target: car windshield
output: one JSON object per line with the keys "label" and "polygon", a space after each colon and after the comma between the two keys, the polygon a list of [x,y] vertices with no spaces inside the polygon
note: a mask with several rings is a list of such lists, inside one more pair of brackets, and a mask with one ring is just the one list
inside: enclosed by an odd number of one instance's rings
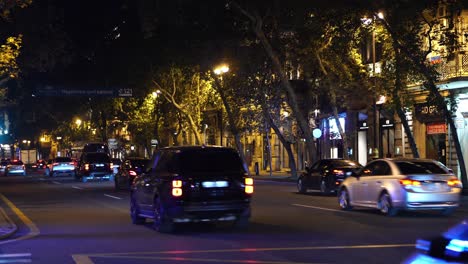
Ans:
{"label": "car windshield", "polygon": [[54,160],[57,162],[70,162],[72,161],[71,158],[67,157],[58,157]]}
{"label": "car windshield", "polygon": [[435,163],[431,162],[415,161],[396,161],[395,163],[403,175],[414,174],[447,174],[448,172],[446,171],[441,167]]}
{"label": "car windshield", "polygon": [[206,173],[221,172],[239,172],[243,171],[242,163],[238,154],[233,151],[190,151],[188,152],[184,152],[180,154],[180,161],[182,165],[183,163],[182,171],[187,172],[197,173],[202,172]]}

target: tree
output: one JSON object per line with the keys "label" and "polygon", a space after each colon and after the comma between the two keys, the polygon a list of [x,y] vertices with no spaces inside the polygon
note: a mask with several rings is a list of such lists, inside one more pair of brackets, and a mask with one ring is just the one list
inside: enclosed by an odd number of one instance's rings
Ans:
{"label": "tree", "polygon": [[212,81],[208,76],[201,73],[196,68],[180,68],[176,66],[171,66],[152,77],[153,86],[160,91],[163,98],[174,106],[180,115],[179,118],[179,131],[189,129],[192,133],[195,139],[195,143],[199,145],[203,143],[201,135],[203,111],[215,105],[219,104],[217,95],[215,91],[212,87]]}

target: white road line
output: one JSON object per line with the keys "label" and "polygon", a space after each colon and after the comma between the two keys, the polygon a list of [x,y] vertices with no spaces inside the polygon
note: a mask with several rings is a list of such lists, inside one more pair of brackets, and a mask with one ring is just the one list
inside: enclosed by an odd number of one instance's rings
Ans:
{"label": "white road line", "polygon": [[116,199],[120,200],[123,199],[119,197],[106,194],[103,195],[105,196]]}
{"label": "white road line", "polygon": [[0,263],[26,263],[30,263],[32,262],[31,259],[12,259],[4,260],[0,259]]}
{"label": "white road line", "polygon": [[80,190],[81,190],[85,189],[77,186],[76,186],[72,186],[72,188]]}
{"label": "white road line", "polygon": [[39,178],[39,180],[44,181],[46,179],[42,178]]}
{"label": "white road line", "polygon": [[56,181],[52,181],[52,183],[57,184],[62,184],[60,182]]}
{"label": "white road line", "polygon": [[310,208],[320,210],[336,212],[343,212],[345,211],[334,209],[332,209],[320,207],[306,205],[298,204],[291,204],[294,206]]}
{"label": "white road line", "polygon": [[0,258],[4,258],[17,257],[30,257],[31,255],[31,253],[19,253],[15,254],[0,254]]}

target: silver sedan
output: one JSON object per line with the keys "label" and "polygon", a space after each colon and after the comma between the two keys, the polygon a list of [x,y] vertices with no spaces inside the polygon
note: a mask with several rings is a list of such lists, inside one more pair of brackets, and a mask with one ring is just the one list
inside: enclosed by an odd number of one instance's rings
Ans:
{"label": "silver sedan", "polygon": [[461,181],[446,167],[441,163],[437,161],[426,159],[379,159],[370,162],[362,169],[344,180],[339,189],[338,198],[340,207],[344,210],[350,210],[354,206],[380,209],[383,214],[391,216],[396,215],[399,210],[438,210],[446,215],[450,214],[459,206],[462,187]]}

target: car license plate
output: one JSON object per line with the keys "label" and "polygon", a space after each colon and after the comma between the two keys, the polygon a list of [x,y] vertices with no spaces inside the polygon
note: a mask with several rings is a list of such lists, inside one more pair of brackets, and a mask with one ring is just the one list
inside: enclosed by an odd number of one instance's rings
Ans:
{"label": "car license plate", "polygon": [[201,183],[204,188],[217,188],[228,187],[229,185],[227,181],[205,181]]}
{"label": "car license plate", "polygon": [[104,167],[104,164],[97,164],[94,166],[99,167]]}

